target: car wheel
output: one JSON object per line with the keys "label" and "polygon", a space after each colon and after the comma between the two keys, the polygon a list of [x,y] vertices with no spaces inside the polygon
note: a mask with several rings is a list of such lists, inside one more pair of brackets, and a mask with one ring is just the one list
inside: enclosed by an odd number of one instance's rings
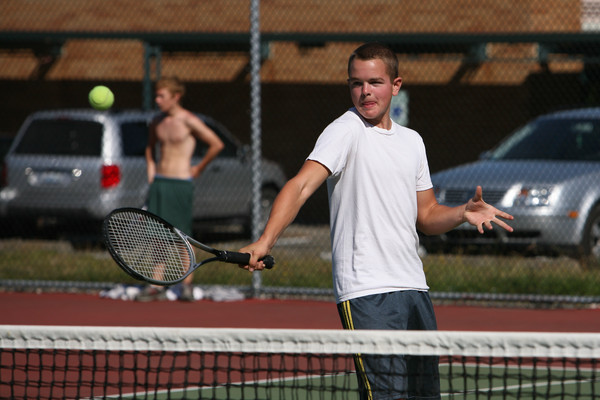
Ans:
{"label": "car wheel", "polygon": [[600,206],[596,206],[590,214],[586,223],[582,244],[582,249],[584,257],[588,257],[591,261],[600,262]]}

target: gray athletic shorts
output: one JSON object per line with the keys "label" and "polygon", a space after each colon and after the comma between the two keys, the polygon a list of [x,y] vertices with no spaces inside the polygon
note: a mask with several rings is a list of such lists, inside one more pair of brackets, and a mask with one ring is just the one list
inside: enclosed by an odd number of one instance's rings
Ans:
{"label": "gray athletic shorts", "polygon": [[[369,355],[355,355],[355,363],[361,399],[440,399],[439,365],[439,357],[429,356],[413,356],[395,355],[391,356]],[[437,330],[436,318],[428,292],[411,290],[365,296],[338,303],[338,310],[344,329],[405,330]]]}

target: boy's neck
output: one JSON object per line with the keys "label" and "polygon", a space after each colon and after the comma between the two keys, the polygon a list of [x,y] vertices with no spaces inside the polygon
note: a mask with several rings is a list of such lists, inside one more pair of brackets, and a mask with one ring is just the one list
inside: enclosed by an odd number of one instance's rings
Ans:
{"label": "boy's neck", "polygon": [[168,109],[166,113],[166,114],[170,116],[174,116],[180,112],[183,108],[178,104],[177,104]]}

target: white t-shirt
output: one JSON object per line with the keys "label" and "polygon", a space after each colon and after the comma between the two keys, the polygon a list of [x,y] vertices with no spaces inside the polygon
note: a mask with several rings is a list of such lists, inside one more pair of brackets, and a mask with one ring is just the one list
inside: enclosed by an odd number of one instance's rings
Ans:
{"label": "white t-shirt", "polygon": [[330,124],[319,137],[313,150],[307,159],[318,162],[328,168],[331,174],[327,181],[330,210],[334,292],[338,302],[373,294],[409,289],[428,290],[422,263],[418,255],[418,235],[416,229],[417,209],[416,192],[432,188],[424,143],[419,133],[394,123],[390,131],[375,127],[367,122],[352,108]]}

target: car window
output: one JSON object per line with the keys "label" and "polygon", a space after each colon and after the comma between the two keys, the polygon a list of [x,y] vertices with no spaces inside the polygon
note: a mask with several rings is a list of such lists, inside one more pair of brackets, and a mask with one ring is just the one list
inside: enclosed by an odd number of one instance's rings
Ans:
{"label": "car window", "polygon": [[126,122],[121,124],[123,152],[125,156],[144,156],[145,150],[147,143],[149,131],[148,124],[144,121],[138,121],[136,122]]}
{"label": "car window", "polygon": [[[217,125],[213,124],[209,121],[205,121],[206,125],[214,131],[220,138],[223,142],[225,146],[219,155],[219,157],[233,157],[237,156],[237,145],[223,133],[221,129]],[[195,149],[194,154],[195,157],[201,157],[205,154],[207,147],[201,140],[197,140]]]}
{"label": "car window", "polygon": [[66,155],[95,156],[101,154],[101,149],[103,126],[99,122],[77,120],[61,119],[39,119],[33,121],[29,126],[15,149],[15,153],[20,154],[37,154]]}
{"label": "car window", "polygon": [[4,159],[4,157],[7,153],[10,147],[12,142],[12,138],[4,137],[0,137],[0,161]]}
{"label": "car window", "polygon": [[548,119],[535,121],[518,130],[506,140],[499,145],[492,153],[491,159],[527,159],[550,160],[573,160],[600,161],[600,120],[575,118],[573,119]]}

